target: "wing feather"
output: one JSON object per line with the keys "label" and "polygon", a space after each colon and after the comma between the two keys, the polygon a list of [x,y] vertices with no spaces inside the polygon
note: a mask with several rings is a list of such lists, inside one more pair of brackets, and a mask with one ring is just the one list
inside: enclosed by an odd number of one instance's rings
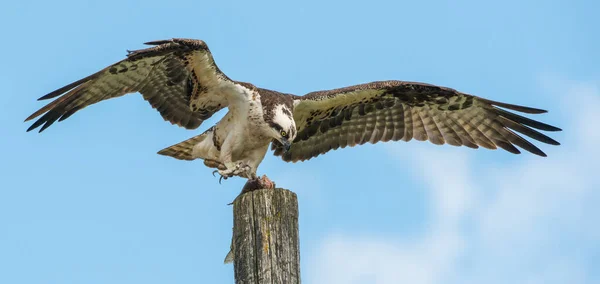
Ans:
{"label": "wing feather", "polygon": [[446,144],[475,148],[502,149],[515,154],[521,153],[518,147],[537,155],[546,156],[543,152],[533,144],[517,134],[513,130],[533,139],[547,144],[558,145],[559,143],[534,129],[546,131],[559,131],[559,128],[510,112],[503,109],[533,114],[545,113],[544,110],[494,101],[466,94],[448,88],[421,83],[397,81],[381,81],[338,89],[314,92],[300,97],[295,97],[294,108],[294,117],[297,127],[298,134],[289,151],[285,152],[280,145],[273,145],[275,155],[279,155],[286,161],[303,161],[335,149],[382,141],[409,141],[413,139],[421,141],[427,140],[438,145]]}
{"label": "wing feather", "polygon": [[519,147],[537,155],[545,157],[547,155],[537,147],[530,142],[515,133],[509,129],[504,129],[505,133],[505,137],[513,144],[519,146]]}
{"label": "wing feather", "polygon": [[[393,117],[397,114],[394,114],[395,109],[391,108],[388,108],[383,110],[384,116],[385,116],[383,124],[383,132],[381,137],[381,141],[386,142],[392,140],[396,131],[398,127],[402,127],[403,123],[404,122],[397,119],[396,118],[397,123],[395,122],[395,118]],[[403,127],[402,130],[398,130],[403,132]],[[401,119],[403,120],[403,116]],[[371,142],[374,143],[376,142]]]}
{"label": "wing feather", "polygon": [[499,116],[498,119],[501,123],[507,127],[527,136],[531,138],[548,144],[555,145],[559,145],[560,143],[549,137],[535,130],[521,124],[515,122],[502,116]]}
{"label": "wing feather", "polygon": [[[205,43],[199,40],[181,39],[172,39],[146,43],[157,46],[129,52],[127,58],[105,68],[91,75],[60,88],[41,97],[37,100],[56,99],[32,114],[25,121],[39,117],[26,131],[30,131],[41,126],[40,133],[55,122],[65,120],[81,109],[101,101],[122,96],[126,94],[138,92],[157,110],[164,119],[174,124],[190,129],[196,128],[206,119],[219,109],[227,106],[226,98],[218,93],[215,87],[221,82],[231,82],[217,67]],[[202,73],[202,78],[197,77],[197,73]]]}
{"label": "wing feather", "polygon": [[479,148],[476,141],[475,140],[471,135],[463,126],[454,119],[452,113],[442,112],[446,122],[455,133],[457,134],[461,141],[462,145],[475,149]]}
{"label": "wing feather", "polygon": [[455,113],[454,116],[455,120],[465,129],[474,140],[476,144],[483,147],[487,149],[491,149],[492,150],[497,148],[489,138],[481,131],[477,125],[476,115],[477,115],[476,111],[464,113]]}
{"label": "wing feather", "polygon": [[425,105],[420,109],[419,114],[423,121],[425,130],[426,130],[427,136],[432,143],[437,145],[441,145],[445,144],[445,139],[444,139],[440,130],[434,120],[434,116],[429,110],[429,105]]}
{"label": "wing feather", "polygon": [[444,141],[451,145],[456,146],[461,146],[462,142],[459,135],[451,128],[450,123],[452,122],[442,120],[443,113],[437,113],[430,108],[428,108],[428,114],[432,119],[438,128],[441,134],[444,139]]}
{"label": "wing feather", "polygon": [[426,130],[425,129],[423,120],[420,114],[420,109],[418,108],[411,108],[413,125],[413,138],[419,141],[425,141],[428,139]]}
{"label": "wing feather", "polygon": [[[406,142],[412,140],[413,136],[413,126],[411,111],[409,106],[404,104],[398,103],[399,107],[396,109],[398,109],[402,111],[402,115],[400,116],[404,117],[404,123],[403,127],[404,128],[399,128],[397,133],[395,133],[394,139],[392,140],[397,141],[401,139]],[[402,121],[402,117],[398,117],[398,121]],[[396,134],[397,134],[401,136],[397,139]],[[404,130],[404,133],[402,133],[402,129]]]}
{"label": "wing feather", "polygon": [[373,132],[368,141],[369,142],[373,144],[381,140],[385,131],[386,125],[386,120],[387,114],[385,113],[384,112],[383,116],[375,116],[375,119]]}

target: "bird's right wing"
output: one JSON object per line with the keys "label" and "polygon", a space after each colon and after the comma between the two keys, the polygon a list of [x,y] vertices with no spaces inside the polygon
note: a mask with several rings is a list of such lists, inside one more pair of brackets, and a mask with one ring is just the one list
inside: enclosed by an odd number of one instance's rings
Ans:
{"label": "bird's right wing", "polygon": [[186,39],[173,39],[146,43],[155,47],[129,52],[127,58],[83,79],[79,80],[43,96],[39,100],[57,98],[31,115],[24,121],[28,121],[42,115],[39,119],[35,121],[27,131],[29,131],[41,126],[40,133],[56,121],[62,121],[81,109],[98,102],[131,93],[138,92],[158,111],[165,120],[188,129],[195,129],[206,119],[219,110],[227,106],[227,98],[218,92],[219,85],[225,82],[232,82],[217,67],[207,46],[203,41]]}

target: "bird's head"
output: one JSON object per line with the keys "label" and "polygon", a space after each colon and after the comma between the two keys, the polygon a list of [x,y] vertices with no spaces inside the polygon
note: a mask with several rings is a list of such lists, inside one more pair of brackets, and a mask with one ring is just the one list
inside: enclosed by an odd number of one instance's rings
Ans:
{"label": "bird's head", "polygon": [[272,118],[269,122],[271,136],[276,140],[281,143],[286,151],[290,148],[292,142],[295,138],[297,133],[295,122],[293,118],[292,113],[286,105],[281,104],[275,106]]}

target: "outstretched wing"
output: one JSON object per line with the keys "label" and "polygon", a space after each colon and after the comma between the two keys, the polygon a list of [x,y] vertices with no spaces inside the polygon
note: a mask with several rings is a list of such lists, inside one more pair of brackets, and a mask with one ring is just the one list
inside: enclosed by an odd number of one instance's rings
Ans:
{"label": "outstretched wing", "polygon": [[159,112],[164,119],[174,124],[190,129],[196,128],[214,113],[227,105],[226,98],[216,92],[218,84],[230,81],[217,67],[207,46],[203,41],[186,39],[173,39],[145,43],[156,46],[150,48],[134,51],[130,51],[126,59],[107,67],[96,73],[54,91],[38,99],[43,100],[59,97],[31,115],[25,121],[42,116],[29,127],[28,132],[42,125],[40,132],[47,128],[56,121],[62,121],[81,109],[98,102],[131,93],[138,92]]}
{"label": "outstretched wing", "polygon": [[285,153],[278,143],[272,144],[276,155],[280,155],[286,161],[303,161],[341,147],[361,145],[367,142],[374,143],[381,141],[400,140],[409,141],[413,138],[420,141],[428,140],[439,145],[446,143],[456,146],[463,145],[472,148],[484,147],[490,149],[501,148],[516,154],[521,153],[515,146],[544,157],[545,153],[513,131],[548,144],[557,145],[560,143],[533,129],[549,131],[560,131],[559,128],[523,117],[503,109],[533,114],[544,113],[544,110],[497,102],[459,92],[453,89],[420,83],[397,81],[380,81],[333,90],[313,92],[301,97],[296,97],[294,104],[294,117],[298,133],[289,151]]}

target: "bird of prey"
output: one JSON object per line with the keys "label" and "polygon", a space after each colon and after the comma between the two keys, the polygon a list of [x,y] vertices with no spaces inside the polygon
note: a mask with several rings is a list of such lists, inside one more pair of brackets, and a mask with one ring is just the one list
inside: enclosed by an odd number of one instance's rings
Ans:
{"label": "bird of prey", "polygon": [[217,111],[228,107],[228,112],[218,123],[199,135],[159,151],[160,154],[183,160],[203,159],[205,166],[217,169],[222,178],[237,176],[252,180],[257,178],[257,168],[267,153],[270,143],[275,155],[288,162],[304,161],[335,149],[371,143],[414,139],[439,145],[444,144],[474,148],[483,147],[489,149],[501,148],[511,153],[520,154],[520,148],[540,156],[547,155],[521,135],[552,145],[560,144],[537,130],[560,132],[559,128],[513,113],[540,114],[546,110],[499,102],[468,94],[449,88],[417,82],[397,81],[379,81],[330,90],[314,92],[301,96],[260,88],[248,83],[232,80],[218,68],[207,45],[202,40],[182,39],[171,39],[145,43],[153,47],[128,52],[127,58],[84,78],[42,96],[39,100],[57,98],[29,116],[26,121],[39,117],[27,131],[40,127],[41,132],[58,120],[62,121],[81,109],[101,101],[139,92],[165,120],[188,129],[196,129]]}

